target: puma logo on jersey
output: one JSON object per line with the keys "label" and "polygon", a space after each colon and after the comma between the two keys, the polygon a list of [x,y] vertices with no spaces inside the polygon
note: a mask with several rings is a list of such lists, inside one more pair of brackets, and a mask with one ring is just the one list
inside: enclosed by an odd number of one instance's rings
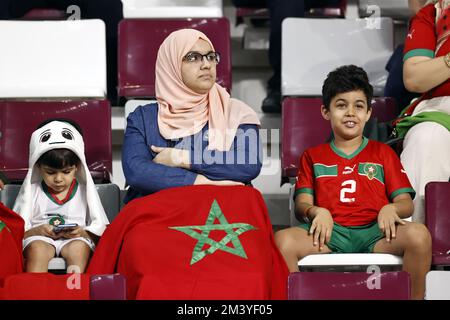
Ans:
{"label": "puma logo on jersey", "polygon": [[353,173],[356,166],[356,163],[353,167],[347,166],[345,166],[344,171],[343,170],[342,174],[349,174]]}
{"label": "puma logo on jersey", "polygon": [[415,30],[414,28],[409,34],[408,32],[407,38],[413,39],[411,38],[413,38],[413,34]]}

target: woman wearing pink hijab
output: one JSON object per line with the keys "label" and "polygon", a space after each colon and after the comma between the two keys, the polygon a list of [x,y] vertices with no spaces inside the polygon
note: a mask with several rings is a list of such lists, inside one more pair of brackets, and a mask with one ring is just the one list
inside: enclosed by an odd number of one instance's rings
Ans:
{"label": "woman wearing pink hijab", "polygon": [[242,102],[231,98],[224,88],[216,84],[216,67],[220,57],[207,37],[197,30],[185,29],[171,33],[160,46],[156,64],[156,87],[157,103],[139,107],[128,118],[123,151],[123,164],[125,176],[130,187],[125,202],[129,202],[109,226],[101,238],[88,270],[89,274],[120,273],[127,278],[127,299],[286,299],[288,269],[274,242],[272,227],[262,195],[255,188],[244,186],[259,174],[261,167],[259,137],[259,121],[254,111]]}
{"label": "woman wearing pink hijab", "polygon": [[259,120],[255,112],[241,101],[231,98],[227,91],[216,83],[216,66],[220,61],[220,54],[215,51],[212,43],[202,32],[192,29],[183,29],[171,33],[164,41],[159,49],[156,64],[156,91],[157,103],[138,107],[128,118],[123,147],[122,164],[127,183],[130,187],[125,199],[126,203],[133,199],[172,187],[203,184],[220,185],[234,185],[247,184],[259,174],[261,167],[261,149],[259,141]]}

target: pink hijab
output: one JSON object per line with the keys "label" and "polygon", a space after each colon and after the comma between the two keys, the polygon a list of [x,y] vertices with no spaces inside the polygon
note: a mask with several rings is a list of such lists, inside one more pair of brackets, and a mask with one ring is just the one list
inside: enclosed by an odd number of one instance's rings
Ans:
{"label": "pink hijab", "polygon": [[182,59],[200,38],[207,41],[214,50],[212,43],[202,32],[192,29],[183,29],[171,33],[160,46],[157,57],[156,66],[156,80],[155,85],[156,97],[159,105],[158,120],[159,131],[165,139],[177,139],[198,133],[209,122],[209,150],[228,151],[232,144],[239,124],[261,124],[255,112],[246,104],[236,99],[231,98],[227,91],[216,82],[207,94],[196,93],[183,83],[181,72]]}

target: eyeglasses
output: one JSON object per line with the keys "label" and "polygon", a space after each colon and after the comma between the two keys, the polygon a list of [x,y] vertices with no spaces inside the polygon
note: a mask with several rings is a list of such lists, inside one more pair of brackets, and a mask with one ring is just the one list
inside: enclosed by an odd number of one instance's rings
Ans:
{"label": "eyeglasses", "polygon": [[220,54],[217,52],[209,52],[206,54],[202,54],[198,52],[189,52],[184,56],[183,60],[190,63],[200,63],[202,62],[204,57],[206,57],[207,61],[210,63],[218,64],[220,60]]}

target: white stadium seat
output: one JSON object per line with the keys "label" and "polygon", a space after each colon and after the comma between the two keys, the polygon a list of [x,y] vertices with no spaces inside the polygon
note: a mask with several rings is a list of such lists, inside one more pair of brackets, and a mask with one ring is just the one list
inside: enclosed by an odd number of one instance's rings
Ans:
{"label": "white stadium seat", "polygon": [[72,20],[70,21],[0,21],[0,42],[2,46],[0,53],[0,98],[46,98],[89,97],[101,98],[106,96],[106,45],[105,26],[103,20]]}
{"label": "white stadium seat", "polygon": [[385,66],[393,51],[393,23],[391,18],[381,18],[375,21],[368,19],[321,19],[299,18],[288,18],[283,21],[282,32],[282,96],[320,96],[323,82],[329,72],[341,65],[354,64],[364,68],[368,74],[370,82],[374,87],[375,96],[382,95],[387,77]]}

